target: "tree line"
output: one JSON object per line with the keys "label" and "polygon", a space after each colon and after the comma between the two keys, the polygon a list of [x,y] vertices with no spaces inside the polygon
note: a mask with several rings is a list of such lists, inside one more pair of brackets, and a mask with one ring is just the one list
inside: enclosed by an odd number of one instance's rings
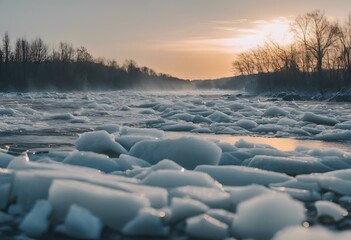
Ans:
{"label": "tree line", "polygon": [[25,91],[48,90],[106,90],[139,88],[144,89],[181,89],[189,86],[189,81],[184,81],[166,74],[158,73],[147,67],[139,67],[134,60],[126,60],[124,64],[120,66],[115,60],[107,60],[103,58],[94,58],[85,47],[80,47],[76,48],[71,44],[64,42],[60,42],[57,48],[52,48],[40,38],[36,38],[30,41],[25,38],[17,38],[12,44],[9,34],[5,33],[0,44],[0,91]]}
{"label": "tree line", "polygon": [[315,10],[305,14],[297,16],[291,25],[290,30],[294,37],[293,43],[285,46],[273,41],[267,42],[263,45],[238,54],[236,58],[233,62],[233,67],[236,74],[250,76],[251,81],[248,82],[247,87],[252,87],[259,91],[270,91],[290,89],[299,90],[318,91],[322,96],[329,90],[333,91],[351,87],[351,13],[345,22],[341,23],[327,18],[324,12],[320,10]]}

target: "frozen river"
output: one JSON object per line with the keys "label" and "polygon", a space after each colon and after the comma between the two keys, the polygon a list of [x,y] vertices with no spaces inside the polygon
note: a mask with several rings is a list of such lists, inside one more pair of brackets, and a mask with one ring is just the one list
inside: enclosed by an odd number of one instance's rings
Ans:
{"label": "frozen river", "polygon": [[181,92],[154,92],[113,91],[109,92],[45,93],[0,93],[0,208],[0,238],[29,237],[37,239],[118,239],[122,236],[134,239],[182,239],[187,236],[199,239],[322,239],[351,239],[351,186],[351,108],[349,103],[302,101],[283,101],[260,96],[249,96],[242,92],[211,91]]}
{"label": "frozen river", "polygon": [[162,92],[158,93],[150,92],[115,91],[96,93],[91,92],[63,93],[2,93],[0,99],[0,144],[3,148],[10,147],[16,152],[29,149],[46,148],[63,148],[70,147],[79,133],[92,130],[98,127],[109,125],[155,128],[171,132],[179,131],[169,136],[189,135],[193,133],[200,137],[213,138],[232,143],[241,138],[259,143],[269,144],[281,150],[292,150],[300,144],[310,148],[319,147],[334,147],[348,150],[351,134],[351,108],[349,103],[338,103],[303,101],[272,101],[268,98],[262,97],[243,96],[241,92],[210,91],[182,92]]}

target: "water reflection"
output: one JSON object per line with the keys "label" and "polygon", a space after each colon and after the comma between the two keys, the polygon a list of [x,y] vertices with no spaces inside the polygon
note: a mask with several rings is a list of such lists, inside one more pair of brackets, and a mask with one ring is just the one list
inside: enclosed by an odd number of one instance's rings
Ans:
{"label": "water reflection", "polygon": [[312,149],[317,148],[321,149],[330,148],[334,148],[342,150],[347,152],[351,152],[351,143],[331,142],[327,142],[315,140],[302,140],[290,138],[282,138],[251,136],[239,136],[222,134],[218,135],[212,134],[203,134],[184,132],[167,132],[166,135],[167,137],[174,138],[185,136],[194,136],[202,138],[213,139],[219,141],[227,142],[233,144],[241,139],[255,144],[266,144],[271,146],[279,150],[284,151],[293,151],[299,146],[306,148]]}

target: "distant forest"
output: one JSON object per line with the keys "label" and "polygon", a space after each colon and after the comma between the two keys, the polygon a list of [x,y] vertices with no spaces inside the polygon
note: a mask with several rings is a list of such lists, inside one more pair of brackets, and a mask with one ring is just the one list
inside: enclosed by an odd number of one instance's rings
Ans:
{"label": "distant forest", "polygon": [[310,91],[314,91],[322,96],[329,91],[339,91],[351,87],[351,13],[348,17],[347,21],[343,23],[328,19],[322,10],[317,10],[298,16],[291,25],[291,32],[294,37],[294,42],[286,47],[274,42],[268,42],[263,45],[242,53],[238,55],[233,63],[234,70],[237,75],[249,76],[245,86],[247,90],[272,92],[284,90]]}
{"label": "distant forest", "polygon": [[127,89],[183,89],[189,87],[190,82],[178,79],[169,75],[157,73],[153,70],[147,67],[139,67],[134,60],[127,60],[122,66],[118,65],[115,60],[108,60],[101,58],[94,58],[85,47],[74,48],[70,43],[60,42],[58,48],[50,49],[46,43],[40,38],[36,38],[30,41],[25,38],[17,38],[12,45],[9,34],[5,33],[0,44],[0,91],[29,91],[52,90],[64,91],[69,90],[104,90]]}
{"label": "distant forest", "polygon": [[316,10],[297,17],[291,25],[291,32],[294,37],[294,42],[289,45],[283,45],[270,41],[263,45],[238,54],[233,62],[234,77],[213,80],[189,81],[173,77],[166,74],[158,73],[147,67],[139,67],[134,60],[127,60],[123,65],[118,65],[116,61],[102,58],[94,58],[85,47],[74,48],[70,43],[60,42],[57,48],[51,48],[40,38],[29,40],[20,37],[11,43],[9,35],[5,33],[0,42],[0,91],[31,91],[54,90],[58,91],[135,89],[146,90],[158,89],[169,90],[198,89],[245,89],[250,92],[260,93],[265,92],[275,93],[280,92],[304,92],[325,97],[326,93],[345,92],[351,93],[351,13],[346,22],[342,23],[329,19],[322,10]]}

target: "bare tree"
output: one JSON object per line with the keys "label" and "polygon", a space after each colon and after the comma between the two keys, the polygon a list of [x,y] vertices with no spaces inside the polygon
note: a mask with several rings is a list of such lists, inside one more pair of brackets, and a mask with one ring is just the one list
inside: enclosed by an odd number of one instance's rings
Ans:
{"label": "bare tree", "polygon": [[74,61],[75,56],[75,52],[73,46],[70,44],[62,42],[60,42],[59,47],[59,51],[58,51],[60,56],[60,60],[63,61],[70,62]]}
{"label": "bare tree", "polygon": [[3,40],[3,47],[4,61],[5,63],[9,63],[10,62],[11,54],[11,50],[10,39],[8,33],[6,32],[4,37]]}
{"label": "bare tree", "polygon": [[307,13],[301,16],[298,16],[295,20],[295,22],[292,26],[293,31],[297,40],[299,41],[305,46],[306,54],[311,53],[315,60],[315,69],[318,73],[322,73],[324,56],[325,57],[328,50],[338,41],[340,33],[340,29],[337,23],[330,22],[323,12],[319,10],[315,10],[315,11]]}
{"label": "bare tree", "polygon": [[347,69],[351,74],[351,13],[350,13],[347,20],[342,28],[340,36],[341,50],[341,56],[340,56],[342,60],[344,69]]}
{"label": "bare tree", "polygon": [[93,58],[92,57],[90,53],[89,54],[86,48],[82,46],[82,47],[76,49],[76,61],[79,62],[88,62],[92,61]]}
{"label": "bare tree", "polygon": [[44,62],[46,59],[47,61],[48,53],[48,47],[43,41],[41,38],[37,38],[33,40],[30,45],[30,57],[33,62],[38,62],[36,63]]}
{"label": "bare tree", "polygon": [[30,47],[28,41],[24,38],[20,39],[19,37],[16,41],[15,46],[15,50],[14,57],[16,62],[25,62],[29,61],[30,53]]}

